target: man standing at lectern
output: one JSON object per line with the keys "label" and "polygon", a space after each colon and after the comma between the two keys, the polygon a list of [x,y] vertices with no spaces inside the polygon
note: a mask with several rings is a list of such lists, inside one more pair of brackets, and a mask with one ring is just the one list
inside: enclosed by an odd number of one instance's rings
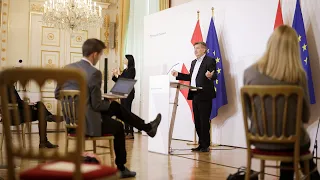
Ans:
{"label": "man standing at lectern", "polygon": [[198,42],[194,44],[194,51],[196,59],[192,61],[190,70],[190,74],[186,74],[180,73],[174,70],[170,73],[178,80],[191,81],[191,86],[203,88],[195,91],[189,90],[188,96],[188,100],[192,100],[193,111],[194,115],[194,121],[197,134],[199,138],[199,145],[197,148],[193,148],[192,151],[205,152],[209,152],[210,140],[210,115],[212,107],[212,99],[216,97],[216,94],[214,88],[214,82],[217,78],[216,69],[216,64],[214,60],[210,56],[206,56],[207,48],[206,43],[202,42]]}

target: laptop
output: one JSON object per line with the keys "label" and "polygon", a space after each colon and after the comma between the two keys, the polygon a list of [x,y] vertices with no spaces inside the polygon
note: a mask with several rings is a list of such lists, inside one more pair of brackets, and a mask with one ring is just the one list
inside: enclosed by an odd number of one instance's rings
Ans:
{"label": "laptop", "polygon": [[132,91],[137,80],[131,79],[122,78],[118,78],[117,82],[115,84],[112,88],[109,93],[104,94],[103,96],[108,98],[126,98],[130,93]]}

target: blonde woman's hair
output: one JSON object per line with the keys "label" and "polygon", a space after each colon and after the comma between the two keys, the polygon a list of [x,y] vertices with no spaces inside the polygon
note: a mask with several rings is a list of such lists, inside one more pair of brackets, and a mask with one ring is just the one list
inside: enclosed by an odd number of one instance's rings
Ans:
{"label": "blonde woman's hair", "polygon": [[267,75],[274,79],[291,83],[297,83],[302,85],[306,85],[306,75],[301,63],[300,54],[300,47],[298,37],[296,31],[292,28],[286,25],[282,25],[277,28],[272,34],[268,41],[267,48],[264,54],[256,64],[260,73]]}

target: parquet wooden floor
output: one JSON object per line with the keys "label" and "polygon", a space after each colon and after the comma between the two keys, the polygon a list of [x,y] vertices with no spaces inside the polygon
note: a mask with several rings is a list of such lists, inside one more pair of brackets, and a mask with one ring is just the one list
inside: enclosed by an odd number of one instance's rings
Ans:
{"label": "parquet wooden floor", "polygon": [[[185,141],[174,140],[172,146],[174,150],[174,155],[169,156],[148,152],[147,147],[147,137],[140,134],[135,134],[135,140],[126,140],[127,156],[127,162],[126,167],[137,172],[137,176],[128,180],[134,179],[141,180],[207,180],[211,179],[218,180],[225,180],[230,173],[236,172],[238,167],[246,165],[246,150],[244,149],[227,147],[215,147],[208,153],[194,153],[190,151],[191,146],[188,146]],[[266,169],[266,180],[274,180],[278,179],[276,169]],[[18,169],[21,170],[35,166],[39,162],[34,162],[22,163],[18,161],[16,162],[20,165]],[[111,164],[109,155],[101,155],[99,156],[102,160],[102,163]],[[7,180],[6,169],[0,169],[0,177]],[[6,160],[5,153],[1,153],[0,160],[0,164],[5,164]],[[253,169],[259,171],[259,161],[253,161]],[[62,141],[59,145],[59,148],[63,153],[64,149],[64,142]],[[49,133],[48,136],[49,140],[53,138],[54,133]],[[88,140],[86,147],[91,149],[91,144]],[[32,142],[35,147],[38,146],[38,141]],[[104,151],[98,148],[98,153]],[[31,136],[39,136],[36,133]],[[73,147],[73,142],[69,144]],[[62,137],[65,134],[60,133]]]}

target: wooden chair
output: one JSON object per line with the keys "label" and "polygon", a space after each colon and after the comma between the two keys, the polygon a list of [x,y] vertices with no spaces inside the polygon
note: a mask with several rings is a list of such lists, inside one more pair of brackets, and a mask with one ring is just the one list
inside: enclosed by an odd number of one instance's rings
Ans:
{"label": "wooden chair", "polygon": [[[30,129],[31,131],[32,122],[30,123],[24,123],[20,124],[22,143],[23,143],[23,147],[25,147],[25,136],[27,128],[27,126],[30,126],[29,130]],[[2,121],[2,114],[1,105],[0,107],[0,122],[2,125],[2,134],[0,136],[0,151],[2,151],[4,138],[4,127]],[[13,104],[9,103],[8,106],[9,110],[14,111],[18,110],[18,104]],[[30,103],[30,99],[28,98],[26,98],[26,102]],[[31,132],[32,131],[28,132],[31,133]]]}
{"label": "wooden chair", "polygon": [[[68,133],[68,129],[73,129],[75,131],[77,128],[77,118],[75,109],[76,109],[77,98],[80,94],[80,91],[76,90],[60,90],[59,95],[60,93],[60,99],[62,110],[63,115],[66,125],[65,124],[66,130],[66,147],[65,151],[67,152],[68,150],[69,140],[76,140],[76,136],[75,133],[72,133]],[[93,152],[96,153],[96,149],[97,147],[104,148],[109,148],[111,152],[103,154],[110,154],[111,158],[111,162],[113,162],[114,156],[114,147],[113,149],[114,143],[114,136],[109,134],[107,134],[100,137],[95,137],[85,136],[85,140],[89,140],[93,142]],[[97,140],[103,140],[108,141],[109,145],[109,147],[103,146],[97,146],[96,143]],[[85,146],[84,147],[84,151],[86,151]],[[91,150],[86,150],[89,151]]]}
{"label": "wooden chair", "polygon": [[[313,158],[310,152],[300,152],[300,135],[302,119],[303,92],[302,88],[295,86],[245,86],[241,88],[241,96],[243,116],[247,143],[247,165],[246,180],[249,180],[251,165],[251,159],[253,158],[260,159],[260,179],[264,180],[264,172],[265,167],[269,167],[280,168],[277,166],[265,166],[265,160],[287,162],[293,162],[295,175],[297,180],[300,180],[299,166],[299,162],[303,160],[305,167],[305,173],[308,179],[310,178],[309,173],[309,160]],[[295,147],[293,152],[273,152],[255,149],[251,148],[255,143],[276,144],[291,144]],[[295,113],[296,117],[295,128],[295,133],[287,135],[287,121],[288,113]],[[281,97],[284,102],[283,116],[281,122],[277,122],[277,114],[278,110],[277,103]],[[272,108],[272,119],[266,119],[266,105],[270,105],[271,102]],[[289,100],[296,103],[296,111],[288,112],[288,104]],[[277,130],[277,123],[282,123],[282,129]],[[260,106],[261,113],[257,114],[256,108]],[[257,116],[262,118],[262,122],[258,122]],[[256,133],[250,131],[251,128],[255,129]],[[270,98],[268,100],[268,104],[266,104],[266,98]],[[272,127],[267,127],[272,123]],[[249,127],[249,121],[250,121],[251,127]],[[249,120],[250,116],[251,120]]]}
{"label": "wooden chair", "polygon": [[[48,180],[63,179],[85,180],[90,179],[104,179],[111,180],[119,178],[119,174],[116,168],[109,167],[96,164],[82,164],[83,159],[82,155],[83,151],[85,119],[85,108],[87,96],[87,83],[83,74],[79,71],[72,69],[55,69],[31,68],[23,69],[9,69],[5,70],[0,73],[0,93],[2,105],[3,125],[4,125],[8,172],[8,179],[15,180],[17,175],[21,177],[17,179],[29,180],[35,180],[44,179]],[[55,81],[60,85],[69,80],[72,80],[78,83],[80,92],[78,99],[77,112],[77,127],[75,149],[70,152],[66,152],[60,153],[59,148],[53,149],[38,149],[38,147],[32,147],[33,137],[30,133],[26,136],[27,140],[27,146],[23,149],[20,137],[18,140],[18,144],[12,137],[12,132],[10,128],[12,119],[15,122],[19,122],[19,117],[17,112],[11,114],[8,107],[4,105],[8,103],[8,96],[14,97],[12,92],[8,94],[7,90],[7,86],[18,80],[20,81],[23,88],[31,80],[35,81],[42,89],[47,80]],[[14,166],[14,161],[17,157],[23,160],[30,159],[28,160],[49,161],[49,163],[41,164],[35,167],[23,171],[23,168],[20,174],[16,174]],[[27,122],[31,122],[30,106],[24,106],[25,120]],[[44,108],[42,105],[39,109],[38,120],[41,125],[44,120],[45,122]],[[57,133],[54,135],[55,141],[59,143],[61,134]],[[43,97],[41,88],[39,94],[41,102]],[[58,131],[60,123],[56,123],[55,127]],[[40,131],[46,127],[41,126]],[[58,116],[61,114],[58,110]],[[15,127],[19,130],[19,126]]]}
{"label": "wooden chair", "polygon": [[[21,136],[23,147],[25,147],[25,139],[26,125],[27,124],[24,123],[20,124]],[[0,151],[2,151],[4,138],[5,134],[4,136],[4,126],[2,122],[2,114],[0,114],[1,116],[0,118],[0,122],[2,126],[2,132],[0,136]],[[17,111],[18,109],[18,104],[13,104],[9,103],[8,106],[9,111]],[[2,111],[1,108],[0,106],[0,111]],[[29,122],[28,124],[30,124]]]}

